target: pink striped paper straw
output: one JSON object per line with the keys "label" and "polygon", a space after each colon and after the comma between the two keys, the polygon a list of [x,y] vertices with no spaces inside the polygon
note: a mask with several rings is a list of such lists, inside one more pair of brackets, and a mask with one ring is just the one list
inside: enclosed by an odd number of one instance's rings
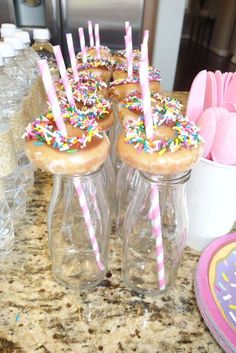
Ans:
{"label": "pink striped paper straw", "polygon": [[144,116],[144,120],[146,135],[148,139],[151,139],[153,135],[153,130],[152,113],[149,83],[148,70],[148,66],[146,62],[141,61],[140,64],[139,76],[140,80],[141,89],[143,105]]}
{"label": "pink striped paper straw", "polygon": [[126,54],[127,65],[128,73],[128,78],[130,78],[130,80],[133,76],[133,61],[132,46],[128,36],[125,36],[125,40]]}
{"label": "pink striped paper straw", "polygon": [[88,21],[88,29],[89,35],[90,47],[94,47],[94,43],[93,28],[92,21]]}
{"label": "pink striped paper straw", "polygon": [[156,257],[157,267],[159,290],[164,290],[166,286],[165,276],[164,255],[163,241],[162,237],[161,218],[159,200],[159,190],[157,185],[152,185],[151,188],[151,203],[152,225],[152,233],[155,237],[156,241]]}
{"label": "pink striped paper straw", "polygon": [[77,180],[77,181],[74,182],[79,199],[80,204],[87,227],[89,233],[90,239],[92,246],[96,259],[99,270],[102,271],[104,270],[104,266],[101,260],[99,249],[96,237],[94,228],[92,223],[91,218],[85,196],[82,186],[81,182]]}
{"label": "pink striped paper straw", "polygon": [[129,21],[125,21],[125,32],[127,36],[128,27],[130,26],[130,22]]}
{"label": "pink striped paper straw", "polygon": [[66,127],[62,118],[59,104],[55,90],[53,82],[47,62],[47,60],[40,60],[37,62],[40,73],[41,74],[45,90],[54,116],[56,125],[58,130],[60,130],[65,137],[67,134]]}
{"label": "pink striped paper straw", "polygon": [[146,45],[148,44],[149,34],[149,30],[144,30],[143,40],[143,44]]}
{"label": "pink striped paper straw", "polygon": [[66,35],[68,50],[70,58],[73,75],[73,77],[76,81],[78,79],[78,75],[76,61],[75,53],[74,48],[73,42],[72,35],[71,33],[67,33]]}
{"label": "pink striped paper straw", "polygon": [[59,45],[53,47],[54,53],[58,66],[61,78],[62,83],[63,83],[67,98],[70,105],[74,107],[75,105],[75,103],[72,90],[70,85],[69,82],[66,68],[62,54],[61,49]]}
{"label": "pink striped paper straw", "polygon": [[95,33],[95,42],[96,50],[97,58],[99,59],[101,58],[100,51],[100,41],[99,28],[99,24],[95,24],[95,29],[94,27]]}
{"label": "pink striped paper straw", "polygon": [[130,48],[131,54],[133,50],[132,39],[132,28],[130,25],[127,30],[127,35]]}
{"label": "pink striped paper straw", "polygon": [[141,44],[141,61],[145,62],[147,66],[149,65],[148,54],[148,47],[147,42],[143,42],[145,43]]}
{"label": "pink striped paper straw", "polygon": [[83,63],[86,63],[87,61],[87,56],[85,42],[84,31],[82,27],[79,27],[78,32],[79,30],[80,45],[83,59]]}

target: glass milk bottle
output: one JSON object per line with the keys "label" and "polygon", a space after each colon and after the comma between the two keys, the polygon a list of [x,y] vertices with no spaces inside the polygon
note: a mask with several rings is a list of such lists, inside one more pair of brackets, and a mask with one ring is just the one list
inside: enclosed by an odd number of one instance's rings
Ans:
{"label": "glass milk bottle", "polygon": [[113,220],[115,219],[116,211],[115,195],[116,181],[116,177],[114,169],[109,155],[108,157],[103,165],[102,170],[102,175],[103,185],[106,191],[107,197],[109,203],[109,207],[111,211],[111,219]]}
{"label": "glass milk bottle", "polygon": [[124,234],[124,279],[127,286],[131,289],[145,295],[156,295],[165,291],[174,285],[179,264],[184,249],[188,224],[188,220],[186,208],[185,184],[189,178],[190,172],[165,177],[155,176],[145,173],[140,172],[140,176],[135,194],[130,203],[125,217]]}
{"label": "glass milk bottle", "polygon": [[116,218],[116,232],[121,239],[123,236],[124,230],[123,230],[125,214],[127,210],[128,206],[134,195],[136,190],[139,177],[139,171],[133,168],[126,163],[122,163],[117,175],[116,194],[117,211]]}
{"label": "glass milk bottle", "polygon": [[109,204],[107,198],[106,192],[104,191],[102,170],[101,168],[95,172],[81,176],[54,175],[54,179],[53,190],[48,212],[48,222],[49,244],[52,260],[52,270],[53,274],[58,281],[69,288],[76,289],[83,291],[94,287],[103,280],[107,270],[108,242],[111,226]]}

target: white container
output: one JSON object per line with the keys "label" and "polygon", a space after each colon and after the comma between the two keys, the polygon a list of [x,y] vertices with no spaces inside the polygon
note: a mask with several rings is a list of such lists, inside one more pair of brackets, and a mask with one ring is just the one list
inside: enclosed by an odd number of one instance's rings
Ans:
{"label": "white container", "polygon": [[187,245],[194,249],[201,251],[212,241],[220,236],[228,233],[232,228],[236,219],[236,166],[230,166],[222,164],[202,158],[198,164],[193,168],[190,179],[187,185],[187,202],[189,214],[189,230],[187,238]]}

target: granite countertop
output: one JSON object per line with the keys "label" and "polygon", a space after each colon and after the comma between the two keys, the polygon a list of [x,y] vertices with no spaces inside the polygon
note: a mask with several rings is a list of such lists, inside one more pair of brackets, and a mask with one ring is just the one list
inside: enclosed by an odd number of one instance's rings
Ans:
{"label": "granite countertop", "polygon": [[185,249],[175,288],[164,295],[156,298],[142,297],[124,287],[121,276],[121,244],[115,233],[111,236],[109,270],[103,283],[95,289],[86,293],[76,293],[59,285],[52,277],[48,246],[46,222],[47,207],[49,203],[52,184],[52,176],[37,170],[35,186],[30,194],[26,218],[19,222],[15,229],[16,236],[15,247],[9,256],[0,260],[0,353],[59,353],[63,352],[84,353],[102,352],[107,353],[137,352],[142,353],[216,353],[223,352],[208,330],[197,308],[193,286],[193,281],[196,265],[199,258],[199,253],[188,248]]}

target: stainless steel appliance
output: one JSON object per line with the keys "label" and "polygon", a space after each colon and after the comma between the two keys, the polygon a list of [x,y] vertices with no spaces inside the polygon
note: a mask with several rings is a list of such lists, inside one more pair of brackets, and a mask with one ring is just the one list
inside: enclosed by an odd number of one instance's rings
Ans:
{"label": "stainless steel appliance", "polygon": [[[133,31],[133,43],[134,47],[139,47],[140,43],[143,24],[145,21],[145,27],[150,29],[155,25],[153,22],[153,15],[148,19],[146,15],[146,7],[157,1],[155,0],[60,0],[5,0],[0,2],[0,23],[5,22],[14,22],[18,27],[26,29],[30,31],[34,28],[48,27],[51,33],[53,44],[60,44],[64,53],[67,53],[67,48],[65,40],[65,33],[72,33],[76,51],[79,51],[78,27],[87,27],[87,20],[91,20],[95,23],[99,23],[100,27],[100,36],[102,45],[107,45],[112,49],[124,48],[124,27],[125,21],[129,20],[132,25]],[[88,44],[88,37],[86,29],[85,32],[86,39]]]}

